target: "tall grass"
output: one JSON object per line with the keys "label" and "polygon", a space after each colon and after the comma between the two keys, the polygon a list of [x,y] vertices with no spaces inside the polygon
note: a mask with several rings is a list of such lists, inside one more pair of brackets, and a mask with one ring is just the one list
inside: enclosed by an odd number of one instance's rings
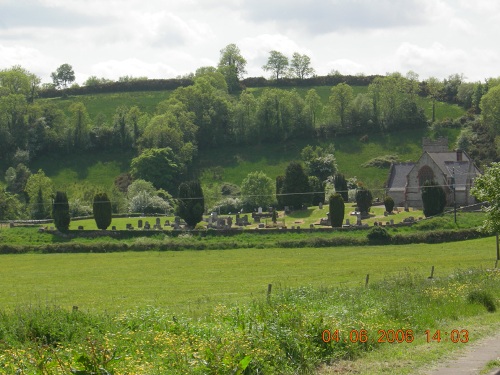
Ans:
{"label": "tall grass", "polygon": [[[413,360],[417,347],[430,346],[426,330],[433,332],[441,329],[443,342],[446,333],[458,329],[461,341],[473,341],[478,337],[472,327],[460,327],[460,319],[488,314],[483,306],[467,302],[467,295],[473,290],[488,291],[497,302],[500,297],[500,271],[457,271],[448,277],[430,281],[421,275],[408,272],[364,287],[285,288],[273,292],[267,299],[259,298],[247,304],[217,305],[208,313],[196,318],[176,314],[161,308],[145,306],[115,314],[101,314],[76,311],[70,312],[51,307],[21,308],[12,313],[4,312],[0,313],[0,365],[6,374],[50,374],[76,372],[83,374],[122,374],[126,373],[159,374],[200,373],[209,374],[277,373],[284,374],[302,374],[314,372],[320,364],[361,357],[365,353],[378,350],[384,345],[397,345],[405,358]],[[399,332],[398,341],[388,335],[384,336],[390,330]]]}

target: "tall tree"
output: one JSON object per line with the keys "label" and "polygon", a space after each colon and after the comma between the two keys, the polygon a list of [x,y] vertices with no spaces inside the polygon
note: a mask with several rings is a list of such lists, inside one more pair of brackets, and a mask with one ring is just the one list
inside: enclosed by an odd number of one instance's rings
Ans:
{"label": "tall tree", "polygon": [[330,99],[329,97],[331,107],[336,114],[340,117],[340,124],[342,128],[346,128],[347,124],[348,114],[352,104],[353,98],[353,90],[347,83],[341,83],[331,88]]}
{"label": "tall tree", "polygon": [[360,212],[363,214],[367,214],[369,211],[372,205],[373,199],[371,191],[363,187],[361,187],[357,189],[355,197],[356,203],[358,207]]}
{"label": "tall tree", "polygon": [[432,101],[432,122],[435,122],[435,106],[436,102],[439,98],[442,93],[443,87],[444,89],[444,84],[436,78],[434,77],[430,77],[425,81],[426,83],[428,92],[430,97]]}
{"label": "tall tree", "polygon": [[40,169],[36,174],[32,174],[27,180],[25,190],[29,198],[31,212],[38,218],[45,218],[50,216],[51,203],[48,203],[52,201],[53,193],[53,184],[50,178],[45,175],[44,171]]}
{"label": "tall tree", "polygon": [[500,186],[498,182],[500,179],[500,163],[494,162],[486,169],[483,175],[475,179],[474,186],[471,191],[475,198],[480,202],[487,202],[490,204],[486,209],[487,214],[486,219],[484,222],[484,230],[494,233],[500,233]]}
{"label": "tall tree", "polygon": [[262,171],[250,172],[241,184],[241,193],[244,205],[246,209],[253,209],[259,207],[270,207],[275,201],[273,181]]}
{"label": "tall tree", "polygon": [[307,177],[301,164],[297,162],[290,162],[286,169],[282,189],[282,201],[285,206],[290,206],[297,210],[302,208],[302,205],[308,203],[311,198],[309,194],[309,182]]}
{"label": "tall tree", "polygon": [[426,181],[422,187],[422,194],[423,212],[426,217],[434,216],[442,213],[446,205],[446,194],[443,189],[434,181]]}
{"label": "tall tree", "polygon": [[321,98],[314,88],[308,91],[305,98],[306,109],[309,114],[312,127],[316,127],[316,122],[322,108],[322,103]]}
{"label": "tall tree", "polygon": [[70,220],[70,216],[69,205],[67,196],[65,192],[57,191],[54,200],[52,208],[52,216],[54,220],[54,224],[59,231],[67,231],[69,228]]}
{"label": "tall tree", "polygon": [[333,183],[334,183],[335,192],[340,194],[345,202],[348,202],[348,186],[347,181],[344,175],[342,174],[337,173],[334,177]]}
{"label": "tall tree", "polygon": [[276,81],[279,81],[280,77],[285,73],[289,64],[288,58],[280,52],[274,50],[270,51],[270,55],[266,64],[262,67],[263,70],[272,72],[273,76],[275,77]]}
{"label": "tall tree", "polygon": [[498,135],[500,132],[500,85],[492,88],[484,95],[483,95],[481,100],[480,105],[482,116],[483,123],[493,132],[491,133]]}
{"label": "tall tree", "polygon": [[90,144],[90,130],[89,132],[90,119],[87,110],[85,106],[82,102],[77,102],[71,105],[70,110],[72,116],[71,120],[73,140],[72,145],[76,148],[80,150],[84,150],[89,148]]}
{"label": "tall tree", "polygon": [[167,147],[168,148],[159,148],[146,149],[137,157],[131,160],[131,174],[134,179],[143,179],[152,182],[157,189],[164,189],[170,192],[174,191],[182,168],[171,148]]}
{"label": "tall tree", "polygon": [[336,193],[330,197],[329,204],[329,216],[332,227],[342,227],[342,225],[345,213],[345,204],[343,199],[341,195]]}
{"label": "tall tree", "polygon": [[71,65],[67,64],[63,64],[55,70],[51,75],[51,77],[55,86],[58,88],[67,88],[69,84],[75,81],[75,74],[73,69]]}
{"label": "tall tree", "polygon": [[290,69],[297,78],[303,79],[314,74],[314,69],[310,66],[311,62],[310,57],[304,54],[300,54],[297,52],[295,52],[292,57],[290,64]]}
{"label": "tall tree", "polygon": [[106,193],[99,193],[94,196],[93,203],[93,213],[97,228],[103,230],[107,229],[111,223],[112,219],[112,206],[110,201]]}
{"label": "tall tree", "polygon": [[196,180],[192,181],[181,183],[178,190],[178,200],[177,213],[186,223],[189,227],[194,228],[202,220],[202,216],[205,208],[203,191],[200,182]]}
{"label": "tall tree", "polygon": [[220,51],[220,57],[218,67],[219,70],[224,76],[228,85],[229,92],[234,92],[238,90],[239,86],[239,80],[242,79],[244,74],[246,74],[246,66],[247,62],[241,54],[240,49],[234,44],[230,44]]}

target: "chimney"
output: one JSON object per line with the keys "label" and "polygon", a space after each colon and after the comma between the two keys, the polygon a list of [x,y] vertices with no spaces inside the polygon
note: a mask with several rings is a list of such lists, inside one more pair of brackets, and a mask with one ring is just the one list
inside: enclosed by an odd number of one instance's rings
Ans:
{"label": "chimney", "polygon": [[463,161],[463,154],[462,150],[458,149],[456,151],[456,160],[459,161]]}

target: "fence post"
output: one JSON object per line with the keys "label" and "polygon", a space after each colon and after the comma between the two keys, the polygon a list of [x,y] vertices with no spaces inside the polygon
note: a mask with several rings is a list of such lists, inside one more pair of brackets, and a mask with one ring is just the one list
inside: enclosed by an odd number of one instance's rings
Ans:
{"label": "fence post", "polygon": [[365,287],[367,287],[369,282],[369,274],[367,274],[366,277],[365,283]]}
{"label": "fence post", "polygon": [[272,284],[268,284],[267,293],[267,301],[269,302],[270,300],[272,288]]}
{"label": "fence post", "polygon": [[431,275],[427,278],[429,279],[433,279],[433,276],[435,267],[433,265],[431,269]]}

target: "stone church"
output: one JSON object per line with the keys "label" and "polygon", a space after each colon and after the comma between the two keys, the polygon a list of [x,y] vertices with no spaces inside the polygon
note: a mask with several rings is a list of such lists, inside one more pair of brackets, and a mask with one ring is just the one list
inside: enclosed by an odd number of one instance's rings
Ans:
{"label": "stone church", "polygon": [[435,141],[424,137],[422,142],[423,152],[417,163],[393,163],[390,168],[389,175],[386,185],[386,194],[394,199],[396,206],[415,207],[422,207],[421,192],[421,187],[426,181],[431,180],[444,188],[447,198],[447,205],[453,205],[454,201],[453,184],[454,179],[456,189],[455,193],[457,206],[465,206],[475,203],[475,198],[469,194],[475,178],[482,174],[464,150],[449,151],[448,147],[448,138],[442,137]]}

